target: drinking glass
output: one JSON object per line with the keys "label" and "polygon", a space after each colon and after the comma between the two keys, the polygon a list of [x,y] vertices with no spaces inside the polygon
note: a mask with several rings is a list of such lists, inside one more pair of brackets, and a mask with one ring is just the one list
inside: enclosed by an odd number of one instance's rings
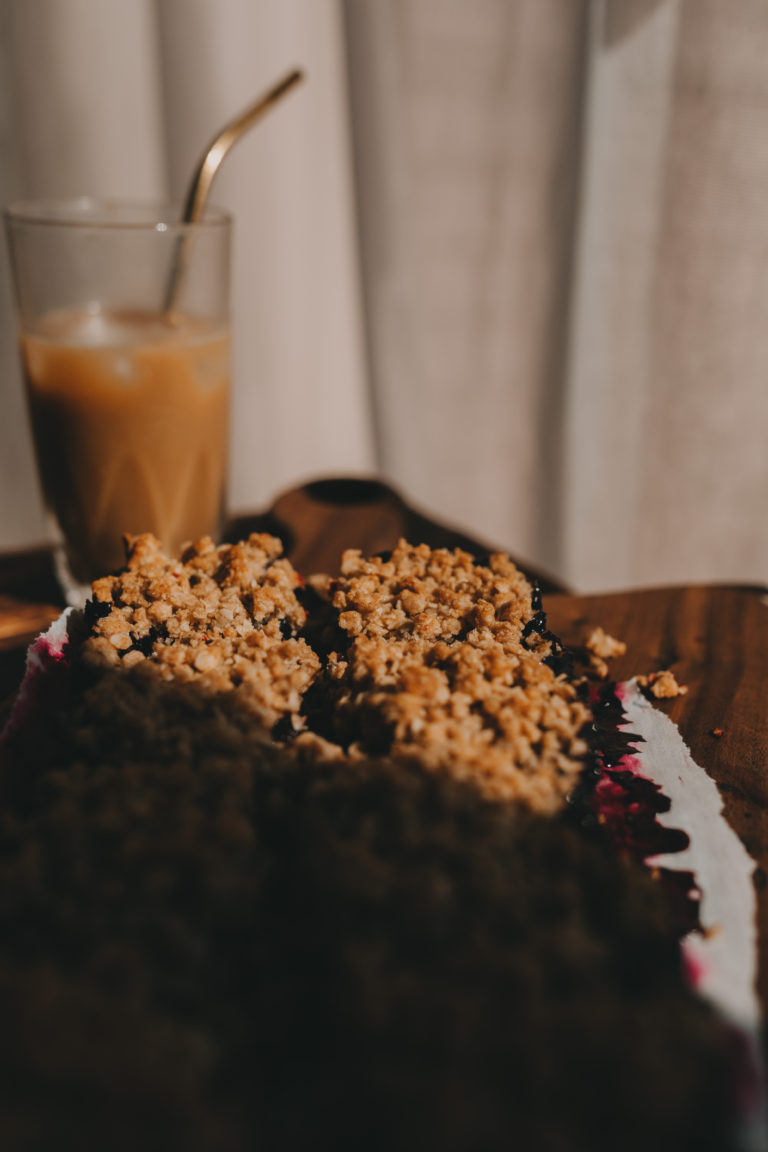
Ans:
{"label": "drinking glass", "polygon": [[43,500],[54,532],[56,573],[68,603],[82,604],[93,580],[123,566],[125,534],[154,533],[171,554],[201,535],[220,536],[223,522],[227,473],[230,378],[230,329],[229,304],[231,225],[229,214],[210,208],[199,223],[183,223],[179,206],[80,199],[13,203],[4,213],[18,314],[20,351]]}

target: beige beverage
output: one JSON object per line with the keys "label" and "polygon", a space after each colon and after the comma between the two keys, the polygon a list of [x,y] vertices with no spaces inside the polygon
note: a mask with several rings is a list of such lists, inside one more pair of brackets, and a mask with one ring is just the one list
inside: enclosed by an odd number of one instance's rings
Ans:
{"label": "beige beverage", "polygon": [[83,584],[123,565],[123,533],[154,532],[169,552],[177,552],[183,542],[208,534],[216,537],[221,530],[227,466],[230,353],[228,327],[193,318],[137,312],[94,311],[53,312],[22,334],[21,343],[35,443],[45,502],[63,536],[71,574]]}

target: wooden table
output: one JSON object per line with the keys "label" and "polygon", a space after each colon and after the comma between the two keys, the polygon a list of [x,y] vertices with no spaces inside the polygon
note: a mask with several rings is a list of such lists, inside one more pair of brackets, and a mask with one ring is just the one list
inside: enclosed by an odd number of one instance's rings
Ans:
{"label": "wooden table", "polygon": [[[541,579],[550,626],[569,644],[578,646],[597,623],[627,643],[627,654],[613,663],[611,672],[619,679],[670,667],[690,692],[658,706],[676,722],[694,757],[715,779],[724,798],[725,814],[755,860],[761,958],[759,989],[764,1006],[768,1005],[768,629],[768,609],[764,590],[750,587],[690,586],[583,596],[569,595],[545,574],[533,573]],[[255,530],[274,532],[284,540],[288,554],[300,572],[335,571],[343,549],[355,546],[371,553],[391,547],[400,534],[414,542],[476,550],[484,547],[464,534],[430,520],[407,506],[391,488],[371,480],[326,480],[284,494],[267,513],[238,519],[229,526],[228,538],[237,538]],[[22,674],[25,645],[62,610],[48,551],[0,556],[0,700],[13,692]]]}

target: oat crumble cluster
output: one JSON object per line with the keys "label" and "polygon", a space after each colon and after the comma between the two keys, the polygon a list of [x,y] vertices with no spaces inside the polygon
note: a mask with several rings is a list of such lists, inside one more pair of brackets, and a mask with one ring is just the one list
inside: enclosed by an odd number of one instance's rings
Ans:
{"label": "oat crumble cluster", "polygon": [[646,675],[640,675],[636,677],[637,684],[656,699],[671,699],[688,693],[688,687],[679,683],[671,670],[665,669]]}
{"label": "oat crumble cluster", "polygon": [[[178,562],[165,556],[155,538],[148,534],[128,539],[127,562],[124,572],[94,582],[89,634],[82,645],[81,658],[85,665],[102,671],[131,669],[181,685],[194,684],[211,695],[234,691],[238,705],[268,729],[282,719],[298,724],[302,696],[319,671],[319,658],[298,634],[307,617],[295,594],[301,582],[276,538],[256,533],[243,543],[216,546],[206,537],[189,546]],[[120,685],[110,681],[116,693],[121,691]]]}
{"label": "oat crumble cluster", "polygon": [[332,582],[329,591],[348,645],[344,654],[331,653],[327,670],[335,695],[335,734],[353,755],[383,753],[473,783],[489,798],[515,801],[532,810],[548,814],[560,808],[583,770],[587,746],[582,734],[590,716],[573,683],[551,668],[552,641],[544,634],[534,589],[508,557],[495,553],[482,565],[463,551],[434,550],[400,541],[391,555],[366,559],[356,550],[344,554],[340,579]]}
{"label": "oat crumble cluster", "polygon": [[[579,779],[588,749],[582,734],[591,717],[573,682],[552,668],[553,640],[546,634],[537,594],[516,566],[500,553],[479,564],[468,553],[400,543],[390,555],[367,559],[355,550],[343,555],[340,579],[315,581],[334,620],[336,643],[322,659],[304,636],[307,612],[300,602],[302,583],[274,537],[253,534],[244,544],[215,546],[206,538],[189,547],[178,562],[165,557],[153,536],[131,538],[125,571],[94,583],[89,632],[79,658],[92,672],[129,671],[133,679],[101,676],[90,689],[82,719],[90,740],[94,713],[126,712],[126,695],[143,683],[194,687],[200,696],[215,696],[227,710],[240,709],[281,742],[299,736],[303,755],[323,760],[384,756],[474,784],[488,799],[510,801],[546,815],[559,810]],[[167,708],[159,739],[168,740]],[[145,712],[146,697],[139,694],[136,711]],[[123,729],[130,729],[130,708]]]}

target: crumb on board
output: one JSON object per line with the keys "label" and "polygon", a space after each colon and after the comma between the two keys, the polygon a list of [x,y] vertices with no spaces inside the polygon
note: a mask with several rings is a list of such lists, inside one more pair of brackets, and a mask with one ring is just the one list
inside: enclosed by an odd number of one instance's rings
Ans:
{"label": "crumb on board", "polygon": [[609,668],[607,661],[600,657],[590,654],[589,659],[589,665],[591,670],[599,679],[604,680],[608,678]]}
{"label": "crumb on board", "polygon": [[588,637],[585,645],[588,651],[601,658],[607,659],[626,654],[626,644],[607,633],[602,627],[598,626],[593,629]]}
{"label": "crumb on board", "polygon": [[661,670],[648,675],[641,675],[636,677],[637,684],[648,691],[654,697],[658,699],[674,698],[685,694],[689,691],[687,686],[679,684],[673,673],[669,670]]}
{"label": "crumb on board", "polygon": [[590,667],[600,679],[606,679],[609,671],[607,660],[623,655],[626,651],[626,644],[612,636],[601,627],[597,626],[590,633],[585,643],[585,647],[589,655]]}

